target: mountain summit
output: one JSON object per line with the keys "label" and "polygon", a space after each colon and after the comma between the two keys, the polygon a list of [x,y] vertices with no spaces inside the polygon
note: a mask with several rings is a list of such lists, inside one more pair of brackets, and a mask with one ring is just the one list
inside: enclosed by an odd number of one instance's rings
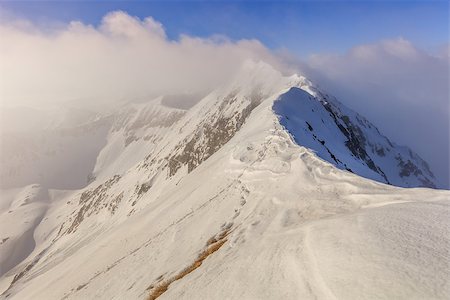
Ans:
{"label": "mountain summit", "polygon": [[[368,295],[379,295],[384,298],[445,298],[449,293],[448,276],[448,234],[449,192],[427,188],[405,189],[400,187],[437,187],[437,182],[427,164],[410,149],[395,145],[367,120],[315,86],[302,75],[285,76],[264,62],[246,62],[233,80],[214,90],[189,109],[168,106],[164,96],[142,103],[129,103],[91,118],[83,118],[83,123],[70,127],[47,128],[40,133],[45,144],[31,155],[28,148],[13,152],[1,172],[2,178],[11,178],[3,188],[0,211],[0,294],[4,299],[84,299],[88,298],[119,299],[234,299],[363,298]],[[67,189],[60,186],[62,175],[58,162],[63,160],[66,174],[82,159],[91,160],[88,185],[79,189]],[[70,144],[80,146],[83,142],[96,141],[81,157],[63,146],[69,138]],[[34,167],[33,176],[27,176],[27,165]]]}

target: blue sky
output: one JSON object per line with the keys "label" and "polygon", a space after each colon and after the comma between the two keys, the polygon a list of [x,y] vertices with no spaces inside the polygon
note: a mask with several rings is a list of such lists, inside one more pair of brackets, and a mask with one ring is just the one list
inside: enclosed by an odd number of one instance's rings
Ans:
{"label": "blue sky", "polygon": [[79,20],[89,24],[98,25],[105,14],[113,10],[124,10],[129,14],[143,18],[149,15],[163,24],[170,39],[177,39],[180,34],[187,34],[200,37],[205,37],[220,33],[232,39],[256,38],[272,49],[286,49],[295,54],[302,56],[323,52],[342,53],[356,45],[376,42],[383,39],[402,37],[410,41],[419,47],[431,51],[448,42],[449,5],[447,1],[242,1],[98,1],[1,1],[0,7],[17,16],[43,23],[59,21],[64,22]]}

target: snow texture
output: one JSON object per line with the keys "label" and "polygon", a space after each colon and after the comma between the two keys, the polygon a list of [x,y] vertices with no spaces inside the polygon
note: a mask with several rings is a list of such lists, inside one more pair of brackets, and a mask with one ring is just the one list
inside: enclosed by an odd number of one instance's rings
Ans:
{"label": "snow texture", "polygon": [[[90,182],[84,189],[59,190],[38,184],[2,189],[0,203],[0,299],[145,299],[164,283],[171,282],[159,299],[448,299],[450,295],[450,250],[449,191],[419,187],[401,188],[435,184],[433,177],[423,161],[411,151],[391,143],[367,120],[320,91],[302,76],[285,77],[264,63],[247,62],[234,81],[216,89],[187,110],[164,106],[160,98],[142,104],[129,104],[106,116],[111,124],[105,138],[106,143],[97,154]],[[223,242],[195,265],[208,248]]]}

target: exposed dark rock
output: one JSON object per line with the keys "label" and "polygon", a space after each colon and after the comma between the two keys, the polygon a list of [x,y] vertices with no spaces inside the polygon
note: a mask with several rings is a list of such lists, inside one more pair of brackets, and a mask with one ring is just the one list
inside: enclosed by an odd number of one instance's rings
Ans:
{"label": "exposed dark rock", "polygon": [[339,161],[332,152],[326,147],[325,147],[327,151],[330,155],[333,160],[338,164],[340,163],[340,159]]}
{"label": "exposed dark rock", "polygon": [[[366,139],[361,129],[356,125],[351,122],[349,117],[344,115],[339,117],[329,102],[322,102],[324,107],[330,114],[334,120],[337,126],[347,139],[345,143],[346,147],[351,151],[353,155],[363,161],[369,168],[378,173],[384,178],[387,183],[389,182],[386,176],[382,170],[378,167],[375,164],[368,154],[365,148],[366,144]],[[340,121],[341,119],[344,124],[343,126]]]}
{"label": "exposed dark rock", "polygon": [[150,181],[151,182],[146,182],[142,184],[137,186],[136,189],[136,194],[140,197],[144,194],[148,192],[152,186],[152,182]]}
{"label": "exposed dark rock", "polygon": [[384,148],[382,147],[380,148],[376,148],[375,150],[379,156],[380,156],[384,157],[385,155]]}
{"label": "exposed dark rock", "polygon": [[399,160],[398,166],[402,169],[401,170],[399,174],[402,177],[407,177],[413,174],[416,176],[421,175],[422,173],[422,171],[415,165],[409,160],[405,163],[402,159],[402,158],[398,156],[397,159],[398,160]]}
{"label": "exposed dark rock", "polygon": [[[205,122],[198,126],[193,136],[184,140],[181,144],[177,146],[175,150],[178,154],[167,157],[169,173],[168,174],[169,177],[173,176],[183,165],[187,165],[187,169],[188,173],[192,172],[195,168],[217,151],[232,138],[241,127],[254,108],[260,104],[262,96],[256,93],[254,93],[246,100],[250,102],[240,112],[236,111],[230,116],[225,116],[220,113],[213,114],[211,118],[206,120]],[[226,107],[237,101],[236,93],[230,93],[222,102],[219,107],[219,112],[224,111]]]}
{"label": "exposed dark rock", "polygon": [[[118,175],[116,175],[111,178],[98,186],[94,189],[85,191],[80,195],[79,203],[81,207],[76,211],[72,215],[69,219],[70,226],[68,226],[64,232],[61,227],[59,234],[67,233],[68,234],[75,232],[79,226],[85,218],[97,213],[104,207],[107,207],[111,214],[114,214],[119,205],[123,198],[123,192],[118,195],[114,196],[109,194],[108,191],[111,187],[113,185],[119,181],[121,177]],[[63,222],[63,229],[67,223]]]}
{"label": "exposed dark rock", "polygon": [[[435,186],[429,179],[424,176],[422,170],[421,170],[410,160],[406,161],[406,162],[399,156],[395,157],[398,161],[398,165],[400,169],[400,174],[399,172],[400,177],[408,177],[412,175],[416,176],[421,183],[422,183],[424,187],[428,187],[435,188]],[[431,171],[430,174],[432,175]]]}

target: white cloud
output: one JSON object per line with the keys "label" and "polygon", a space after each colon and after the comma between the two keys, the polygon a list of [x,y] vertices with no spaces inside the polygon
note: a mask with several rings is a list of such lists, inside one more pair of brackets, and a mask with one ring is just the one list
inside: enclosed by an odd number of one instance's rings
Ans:
{"label": "white cloud", "polygon": [[307,75],[352,108],[366,116],[372,121],[389,137],[397,143],[409,145],[431,163],[438,176],[448,181],[449,143],[449,50],[448,45],[437,54],[431,54],[417,48],[409,41],[402,38],[354,47],[344,54],[317,54],[302,62],[287,53],[275,53],[256,40],[231,41],[222,35],[203,38],[182,35],[176,40],[168,40],[162,24],[150,17],[143,20],[119,11],[107,14],[98,27],[78,22],[38,26],[25,20],[18,20],[9,15],[2,15],[0,26],[0,105],[25,105],[37,107],[61,101],[84,99],[104,101],[150,97],[160,94],[191,91],[196,92],[216,86],[231,77],[245,59],[262,60],[287,70],[286,65],[300,65]]}
{"label": "white cloud", "polygon": [[245,59],[264,60],[274,64],[278,64],[278,59],[257,40],[232,41],[215,37],[203,39],[183,35],[176,41],[168,40],[162,24],[150,17],[142,20],[117,10],[106,15],[98,27],[76,22],[54,28],[40,28],[26,21],[14,20],[0,25],[0,97],[4,105],[21,104],[36,106],[61,100],[82,99],[114,99],[144,97],[170,91],[171,93],[202,90],[218,84],[233,74]]}

